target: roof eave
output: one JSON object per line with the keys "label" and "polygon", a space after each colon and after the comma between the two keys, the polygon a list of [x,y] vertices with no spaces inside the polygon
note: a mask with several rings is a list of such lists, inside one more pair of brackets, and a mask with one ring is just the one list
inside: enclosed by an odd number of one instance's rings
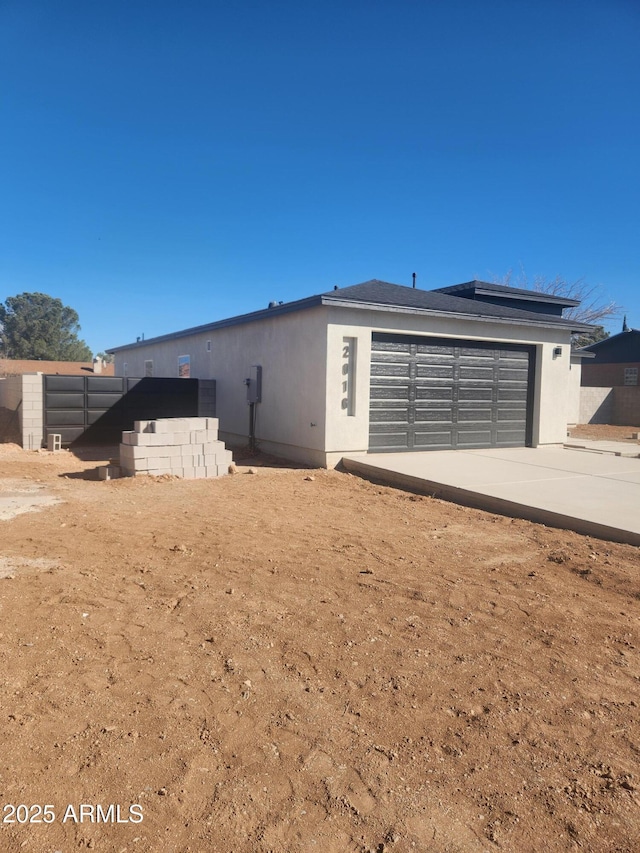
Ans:
{"label": "roof eave", "polygon": [[592,330],[592,326],[587,325],[557,318],[558,322],[551,322],[528,318],[513,318],[499,317],[489,314],[480,314],[461,312],[454,312],[441,310],[357,301],[352,301],[326,296],[322,296],[322,304],[343,307],[359,308],[369,310],[443,317],[461,319],[467,319],[498,323],[534,326],[567,330],[573,333]]}

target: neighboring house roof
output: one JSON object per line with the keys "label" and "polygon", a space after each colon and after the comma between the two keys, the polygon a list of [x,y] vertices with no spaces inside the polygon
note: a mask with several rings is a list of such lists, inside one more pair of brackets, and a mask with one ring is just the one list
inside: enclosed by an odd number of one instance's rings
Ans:
{"label": "neighboring house roof", "polygon": [[290,303],[274,304],[269,308],[254,312],[113,348],[106,351],[112,353],[242,324],[323,305],[405,313],[420,315],[444,316],[521,325],[552,327],[572,331],[591,330],[590,326],[557,316],[520,309],[505,305],[466,298],[436,290],[427,291],[381,281],[375,279],[363,283],[334,290]]}
{"label": "neighboring house roof", "polygon": [[[39,372],[45,374],[79,375],[94,374],[94,367],[92,362],[77,362],[7,359],[0,359],[0,376],[12,376]],[[114,376],[114,364],[104,364],[100,375]]]}
{"label": "neighboring house roof", "polygon": [[584,352],[595,354],[595,363],[625,363],[640,362],[640,330],[634,329],[629,329],[583,348]]}

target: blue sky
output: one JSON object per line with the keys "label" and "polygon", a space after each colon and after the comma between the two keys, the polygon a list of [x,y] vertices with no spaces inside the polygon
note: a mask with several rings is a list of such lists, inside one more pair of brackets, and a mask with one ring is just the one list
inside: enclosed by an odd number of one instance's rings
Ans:
{"label": "blue sky", "polygon": [[42,291],[79,311],[83,337],[94,351],[265,307],[272,300],[288,301],[374,278],[410,285],[413,271],[424,289],[515,273],[586,280],[626,309],[630,326],[640,327],[640,4],[635,0],[239,0],[143,0],[1,0],[0,11],[0,300],[23,291]]}

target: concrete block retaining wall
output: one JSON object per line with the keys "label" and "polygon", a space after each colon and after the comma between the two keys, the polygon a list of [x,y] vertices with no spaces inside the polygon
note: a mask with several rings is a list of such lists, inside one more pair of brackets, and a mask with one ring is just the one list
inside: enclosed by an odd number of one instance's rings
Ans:
{"label": "concrete block retaining wall", "polygon": [[42,446],[43,438],[43,392],[42,373],[6,377],[0,380],[0,407],[5,408],[11,412],[15,413],[15,425],[22,447],[26,449],[35,450]]}
{"label": "concrete block retaining wall", "polygon": [[615,423],[622,425],[636,426],[640,427],[640,386],[619,386],[614,388],[614,411]]}
{"label": "concrete block retaining wall", "polygon": [[582,386],[580,389],[580,411],[578,423],[585,424],[593,423],[596,424],[611,424],[613,416],[613,389],[605,387],[595,387]]}
{"label": "concrete block retaining wall", "polygon": [[210,417],[172,418],[136,422],[134,431],[123,431],[123,440],[120,446],[120,467],[125,477],[143,474],[155,475],[170,474],[185,478],[201,478],[222,476],[226,474],[232,461],[232,454],[218,438],[218,419]]}
{"label": "concrete block retaining wall", "polygon": [[605,424],[627,426],[640,426],[640,386],[620,386],[612,387],[590,386],[581,386],[580,391],[580,415],[579,423],[586,424]]}

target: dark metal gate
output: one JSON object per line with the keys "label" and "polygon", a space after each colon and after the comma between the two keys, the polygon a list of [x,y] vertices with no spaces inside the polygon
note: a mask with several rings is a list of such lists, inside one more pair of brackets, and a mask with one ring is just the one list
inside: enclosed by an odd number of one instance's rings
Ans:
{"label": "dark metal gate", "polygon": [[198,380],[169,378],[129,378],[121,377],[44,375],[44,434],[45,444],[49,434],[61,434],[64,447],[74,444],[118,444],[123,430],[133,430],[134,421],[161,418],[198,416]]}

